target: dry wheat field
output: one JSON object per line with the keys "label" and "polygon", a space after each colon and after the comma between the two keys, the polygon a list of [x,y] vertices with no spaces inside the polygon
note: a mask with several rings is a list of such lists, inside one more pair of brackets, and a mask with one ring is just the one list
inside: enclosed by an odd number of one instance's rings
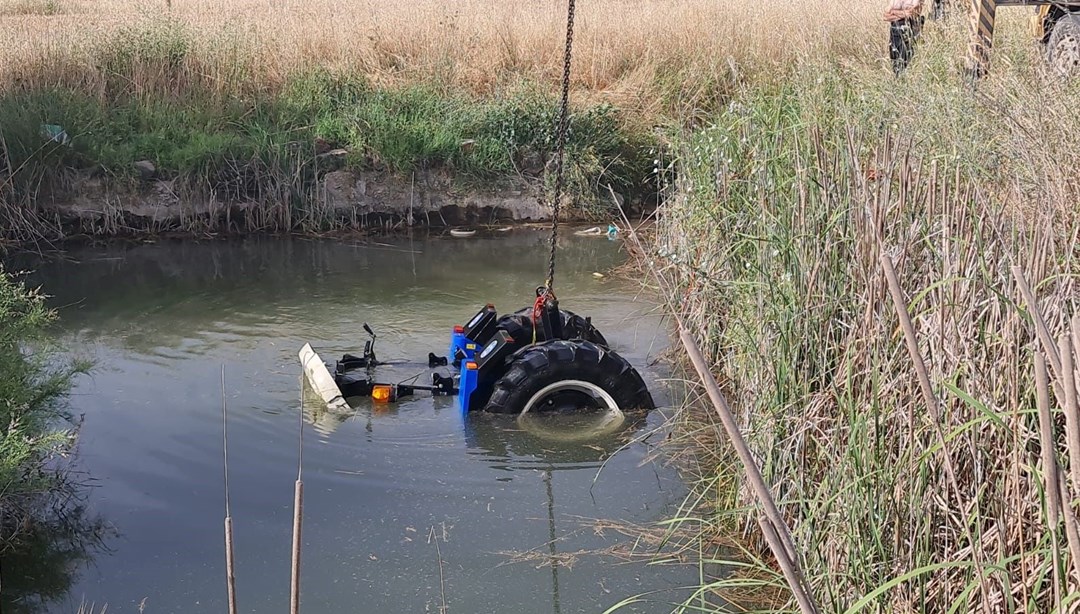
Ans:
{"label": "dry wheat field", "polygon": [[[242,0],[231,2],[200,0],[0,0],[0,87],[44,83],[100,86],[106,62],[97,61],[134,37],[160,37],[162,45],[180,40],[187,46],[182,74],[216,87],[275,88],[296,71],[320,67],[366,75],[373,83],[390,84],[429,81],[485,95],[519,79],[555,86],[560,76],[566,4],[550,0],[465,0],[456,2],[368,0]],[[578,3],[575,43],[574,86],[578,96],[593,95],[648,111],[657,105],[656,96],[673,90],[689,92],[721,79],[744,79],[768,72],[784,72],[806,57],[844,58],[854,62],[879,61],[885,54],[885,28],[878,1],[861,0],[854,2],[765,0],[751,3],[734,0],[597,0]],[[141,79],[175,78],[148,64]]]}

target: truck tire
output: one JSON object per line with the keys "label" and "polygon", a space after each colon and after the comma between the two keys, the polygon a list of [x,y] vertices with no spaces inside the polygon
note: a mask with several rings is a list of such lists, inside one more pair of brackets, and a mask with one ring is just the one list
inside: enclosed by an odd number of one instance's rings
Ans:
{"label": "truck tire", "polygon": [[1076,13],[1061,17],[1055,24],[1051,34],[1047,48],[1047,58],[1051,69],[1059,75],[1065,77],[1071,77],[1080,74],[1080,17]]}
{"label": "truck tire", "polygon": [[[560,310],[563,326],[563,340],[579,339],[591,342],[604,347],[608,347],[608,343],[604,337],[592,324],[590,320],[566,310]],[[497,327],[507,332],[520,345],[525,346],[533,343],[533,326],[531,318],[531,308],[526,308],[513,314],[502,316],[497,322]],[[537,328],[536,342],[548,341],[544,337],[542,329]]]}
{"label": "truck tire", "polygon": [[526,412],[564,412],[584,409],[607,410],[649,410],[655,407],[653,399],[639,373],[623,358],[610,350],[588,341],[553,340],[523,348],[511,358],[506,372],[495,382],[492,393],[484,408],[488,412],[503,414],[522,414]]}

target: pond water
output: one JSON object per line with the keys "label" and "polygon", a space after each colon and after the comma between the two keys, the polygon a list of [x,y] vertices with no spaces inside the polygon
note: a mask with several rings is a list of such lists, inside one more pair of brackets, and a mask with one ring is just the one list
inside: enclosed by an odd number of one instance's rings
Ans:
{"label": "pond water", "polygon": [[[288,606],[292,507],[301,420],[299,348],[309,341],[326,361],[363,348],[365,321],[377,332],[380,359],[425,360],[428,352],[445,353],[450,328],[490,301],[504,313],[526,306],[545,270],[546,234],[517,228],[499,237],[381,239],[368,241],[274,238],[201,242],[173,242],[74,249],[63,259],[19,264],[36,269],[30,280],[42,284],[61,313],[61,339],[72,354],[96,361],[93,375],[81,378],[71,398],[72,410],[84,417],[76,466],[88,476],[87,512],[112,527],[101,549],[69,570],[69,583],[38,608],[9,594],[4,612],[32,609],[70,613],[82,603],[108,604],[108,612],[226,612],[222,535],[224,512],[220,370],[225,367],[229,425],[229,472],[240,611],[284,611]],[[360,401],[353,411],[332,414],[306,400],[303,445],[304,510],[302,612],[460,612],[568,613],[599,612],[631,595],[661,590],[655,601],[626,607],[627,612],[667,612],[699,578],[695,565],[648,565],[604,552],[631,549],[634,538],[608,526],[621,523],[648,525],[669,516],[687,491],[673,469],[654,457],[653,439],[635,441],[663,422],[658,410],[616,433],[585,440],[539,436],[506,417],[458,414],[454,399],[421,394],[387,407]],[[659,405],[671,402],[655,359],[669,341],[659,310],[632,281],[594,276],[623,262],[619,241],[572,236],[561,242],[557,285],[562,307],[591,317],[613,346],[643,373]],[[32,587],[32,577],[4,584]],[[19,573],[7,564],[4,580]]]}

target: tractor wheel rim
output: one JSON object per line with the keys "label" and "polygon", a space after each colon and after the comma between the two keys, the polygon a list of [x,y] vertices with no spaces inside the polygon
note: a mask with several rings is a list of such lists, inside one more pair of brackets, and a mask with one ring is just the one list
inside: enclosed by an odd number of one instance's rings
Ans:
{"label": "tractor wheel rim", "polygon": [[[524,431],[542,439],[567,443],[590,441],[607,436],[620,430],[626,422],[626,416],[618,406],[613,397],[602,388],[592,383],[578,380],[564,380],[545,387],[532,396],[517,419],[518,426]],[[543,404],[553,395],[568,394],[592,397],[595,413],[593,421],[586,425],[576,423],[568,428],[563,428],[561,420],[545,420],[543,417],[549,414],[542,409]]]}
{"label": "tractor wheel rim", "polygon": [[522,410],[522,414],[548,409],[561,398],[572,396],[591,398],[595,405],[589,409],[604,410],[608,412],[620,412],[618,405],[614,399],[609,393],[599,386],[590,382],[579,380],[562,380],[545,386],[531,397]]}
{"label": "tractor wheel rim", "polygon": [[1069,36],[1059,41],[1054,49],[1054,65],[1058,72],[1063,75],[1069,75],[1076,71],[1080,64],[1080,42],[1075,36]]}

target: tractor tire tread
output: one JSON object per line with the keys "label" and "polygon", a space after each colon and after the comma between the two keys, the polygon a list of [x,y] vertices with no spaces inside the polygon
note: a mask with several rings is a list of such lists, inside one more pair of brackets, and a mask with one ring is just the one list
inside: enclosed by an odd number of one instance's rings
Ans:
{"label": "tractor tire tread", "polygon": [[642,377],[625,359],[614,352],[589,341],[577,340],[555,340],[528,346],[511,356],[506,373],[495,382],[492,393],[483,409],[491,413],[510,414],[520,413],[528,402],[540,389],[556,381],[574,379],[586,381],[599,386],[612,396],[622,410],[654,409],[654,402]]}

